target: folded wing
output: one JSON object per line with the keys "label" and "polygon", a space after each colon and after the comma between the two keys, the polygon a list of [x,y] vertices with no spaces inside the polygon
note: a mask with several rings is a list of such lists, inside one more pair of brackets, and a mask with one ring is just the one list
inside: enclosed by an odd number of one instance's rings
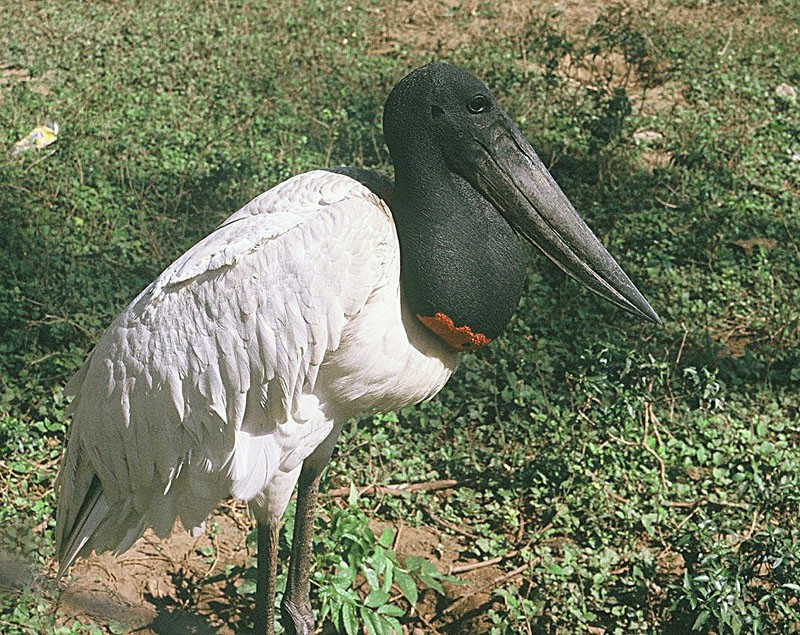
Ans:
{"label": "folded wing", "polygon": [[57,544],[62,573],[76,557],[97,550],[126,551],[148,526],[165,537],[178,517],[186,528],[200,527],[209,513],[229,494],[249,501],[265,490],[278,472],[293,470],[331,431],[332,423],[314,393],[317,373],[328,352],[337,349],[345,324],[362,309],[374,291],[386,285],[397,268],[398,248],[391,216],[383,201],[353,178],[324,170],[296,176],[250,202],[203,240],[177,259],[117,317],[66,389],[74,396],[69,443],[59,477]]}

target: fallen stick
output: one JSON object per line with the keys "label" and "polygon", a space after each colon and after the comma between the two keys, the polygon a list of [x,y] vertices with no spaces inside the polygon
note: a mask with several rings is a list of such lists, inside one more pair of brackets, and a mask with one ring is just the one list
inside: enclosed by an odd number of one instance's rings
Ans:
{"label": "fallen stick", "polygon": [[[454,480],[440,480],[436,481],[417,483],[406,483],[382,486],[374,484],[356,490],[359,496],[368,495],[384,494],[389,495],[399,495],[407,492],[424,491],[433,491],[454,488],[458,483]],[[325,493],[329,497],[347,497],[350,493],[350,487],[333,488]]]}
{"label": "fallen stick", "polygon": [[497,564],[507,559],[514,557],[518,554],[518,550],[512,550],[504,555],[482,561],[469,563],[458,565],[451,565],[448,570],[448,575],[465,573]]}

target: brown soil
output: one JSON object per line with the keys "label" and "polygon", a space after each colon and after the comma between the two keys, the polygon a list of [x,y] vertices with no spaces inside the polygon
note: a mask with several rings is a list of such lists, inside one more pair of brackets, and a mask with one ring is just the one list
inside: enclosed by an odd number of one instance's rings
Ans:
{"label": "brown soil", "polygon": [[[115,622],[145,635],[175,633],[218,634],[223,635],[235,633],[240,611],[244,605],[241,597],[233,593],[228,582],[219,576],[226,565],[247,566],[251,557],[244,541],[251,524],[242,506],[230,504],[210,518],[207,525],[216,529],[198,538],[192,538],[187,532],[176,529],[168,539],[162,541],[149,531],[127,552],[117,557],[108,553],[79,560],[70,571],[71,579],[63,584],[58,609],[65,616],[60,622],[98,623],[112,628]],[[210,552],[217,556],[203,556]]]}
{"label": "brown soil", "polygon": [[4,98],[5,89],[22,82],[29,83],[34,90],[41,94],[46,96],[50,94],[49,82],[52,78],[53,72],[49,71],[40,77],[33,78],[27,69],[17,68],[5,63],[0,62],[0,103]]}
{"label": "brown soil", "polygon": [[[229,578],[224,575],[227,566],[242,567],[250,565],[254,555],[247,546],[245,538],[254,525],[242,504],[229,503],[209,519],[208,526],[216,528],[197,539],[178,529],[165,541],[148,532],[127,552],[117,557],[108,553],[79,560],[71,569],[69,579],[61,583],[61,592],[57,610],[60,624],[78,623],[98,624],[108,632],[133,631],[142,635],[169,635],[179,633],[229,635],[240,632],[252,609],[252,596],[237,594],[235,590],[242,580],[237,573]],[[422,592],[415,619],[408,627],[408,633],[480,633],[489,629],[484,616],[497,581],[506,574],[498,564],[473,563],[474,569],[457,575],[462,584],[445,583],[446,598],[431,591]],[[462,539],[435,527],[413,527],[376,521],[372,526],[377,535],[388,526],[396,532],[395,551],[401,559],[410,555],[424,556],[445,573],[465,564],[458,559],[465,546]]]}

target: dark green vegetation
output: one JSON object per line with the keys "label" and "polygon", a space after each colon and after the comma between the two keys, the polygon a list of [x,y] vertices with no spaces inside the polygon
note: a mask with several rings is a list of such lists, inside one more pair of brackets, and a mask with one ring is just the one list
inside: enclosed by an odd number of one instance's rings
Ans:
{"label": "dark green vegetation", "polygon": [[[534,253],[528,292],[506,336],[465,363],[439,398],[419,408],[361,423],[346,432],[329,476],[333,486],[456,480],[452,490],[361,499],[342,510],[330,501],[318,534],[317,609],[344,632],[386,632],[399,621],[426,632],[555,633],[794,633],[800,626],[800,105],[781,84],[800,87],[800,10],[794,0],[755,3],[687,0],[567,14],[528,13],[527,4],[400,2],[413,21],[392,14],[394,4],[271,2],[207,4],[165,0],[155,3],[4,2],[0,12],[0,148],[5,149],[47,117],[61,123],[59,142],[45,150],[0,158],[0,546],[31,564],[34,576],[0,577],[0,630],[8,634],[51,632],[57,592],[52,580],[53,479],[68,421],[58,392],[114,315],[170,261],[251,197],[294,173],[326,165],[353,164],[391,171],[379,128],[382,103],[391,86],[411,68],[436,57],[466,66],[486,81],[527,134],[574,203],[665,320],[664,330],[635,322],[570,282]],[[490,596],[468,615],[442,611],[470,586],[452,587],[422,621],[408,604],[426,587],[439,588],[439,578],[422,560],[395,555],[389,533],[377,538],[367,529],[367,517],[453,530],[463,562],[503,558]],[[97,632],[60,617],[58,633]],[[246,596],[228,622],[248,622]],[[127,626],[113,621],[101,628],[124,633]]]}

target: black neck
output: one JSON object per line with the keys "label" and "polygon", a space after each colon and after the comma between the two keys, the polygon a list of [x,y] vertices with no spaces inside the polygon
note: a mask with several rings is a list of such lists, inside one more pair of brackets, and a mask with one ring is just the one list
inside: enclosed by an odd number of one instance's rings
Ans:
{"label": "black neck", "polygon": [[520,245],[513,231],[501,215],[460,176],[447,170],[441,158],[434,153],[421,152],[408,161],[394,155],[396,179],[391,205],[399,236],[401,252],[401,277],[405,296],[413,313],[422,316],[447,315],[457,327],[467,326],[472,331],[493,339],[502,331],[518,304],[524,282],[525,264]]}

